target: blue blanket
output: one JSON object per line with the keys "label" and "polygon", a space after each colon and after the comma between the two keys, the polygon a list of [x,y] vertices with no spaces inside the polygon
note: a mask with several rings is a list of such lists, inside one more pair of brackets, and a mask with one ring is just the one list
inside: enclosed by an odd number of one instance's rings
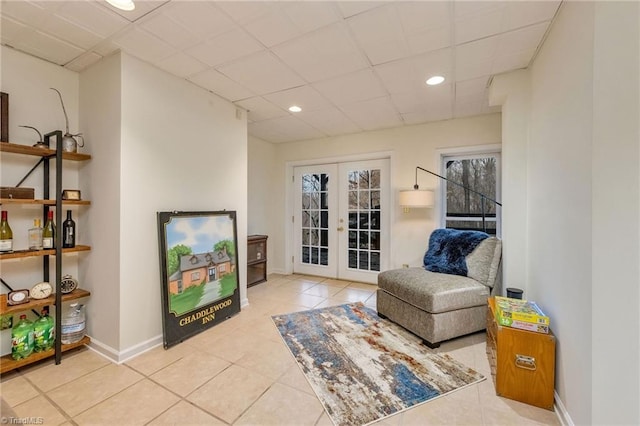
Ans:
{"label": "blue blanket", "polygon": [[424,257],[424,267],[429,271],[456,275],[467,276],[466,256],[472,252],[483,240],[489,237],[487,233],[476,231],[463,231],[452,229],[435,229],[430,237],[428,249]]}

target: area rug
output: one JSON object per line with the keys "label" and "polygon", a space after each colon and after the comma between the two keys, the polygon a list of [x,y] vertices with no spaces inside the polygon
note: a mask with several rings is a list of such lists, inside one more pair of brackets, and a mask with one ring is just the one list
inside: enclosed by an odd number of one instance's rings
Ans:
{"label": "area rug", "polygon": [[335,425],[365,425],[483,380],[484,376],[458,362],[446,354],[438,354],[422,344],[420,339],[391,322],[380,318],[375,311],[357,303],[274,316],[273,320],[285,342],[329,416]]}

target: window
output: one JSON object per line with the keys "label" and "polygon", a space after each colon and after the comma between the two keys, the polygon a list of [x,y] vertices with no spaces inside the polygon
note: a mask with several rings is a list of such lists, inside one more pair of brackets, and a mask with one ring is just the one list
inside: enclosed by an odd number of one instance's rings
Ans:
{"label": "window", "polygon": [[191,280],[192,282],[196,281],[200,279],[200,272],[198,271],[191,273]]}
{"label": "window", "polygon": [[[492,235],[500,236],[501,232],[500,219],[500,208],[493,200],[500,202],[500,153],[485,153],[481,154],[442,156],[442,167],[443,175],[450,181],[442,181],[442,195],[443,205],[441,222],[443,227],[465,230],[483,230]],[[483,208],[484,210],[484,226],[483,223]],[[484,199],[480,194],[484,194],[486,198]]]}

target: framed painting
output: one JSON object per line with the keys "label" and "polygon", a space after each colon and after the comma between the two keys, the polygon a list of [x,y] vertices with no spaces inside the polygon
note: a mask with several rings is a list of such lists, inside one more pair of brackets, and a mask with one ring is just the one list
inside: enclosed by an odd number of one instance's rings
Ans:
{"label": "framed painting", "polygon": [[209,212],[157,212],[159,236],[161,287],[163,311],[163,329],[164,345],[166,349],[227,319],[240,312],[240,301],[238,272],[236,215],[235,211],[213,211]]}

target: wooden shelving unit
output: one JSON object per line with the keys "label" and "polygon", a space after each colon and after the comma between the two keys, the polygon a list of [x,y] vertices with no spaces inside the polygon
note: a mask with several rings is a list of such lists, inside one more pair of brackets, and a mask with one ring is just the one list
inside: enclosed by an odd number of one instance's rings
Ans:
{"label": "wooden shelving unit", "polygon": [[[4,373],[53,356],[56,364],[60,364],[62,353],[89,343],[90,339],[86,336],[78,342],[68,345],[61,344],[61,318],[62,302],[90,296],[88,291],[80,289],[65,295],[61,294],[62,266],[62,254],[89,251],[91,247],[84,245],[77,245],[72,248],[62,248],[59,244],[55,249],[37,250],[18,250],[8,253],[0,253],[0,260],[20,259],[32,257],[41,257],[43,261],[43,281],[49,281],[49,257],[53,256],[55,260],[55,273],[51,282],[54,286],[56,293],[43,300],[32,300],[28,303],[12,306],[6,305],[6,295],[0,296],[0,313],[4,314],[30,310],[40,307],[50,305],[55,306],[56,338],[54,348],[47,351],[33,353],[25,359],[15,360],[9,355],[0,357],[0,373]],[[39,162],[24,176],[23,181],[40,165],[44,166],[43,181],[43,199],[0,199],[0,204],[11,205],[42,206],[44,216],[53,206],[56,210],[55,221],[60,227],[62,223],[62,206],[78,206],[91,205],[88,200],[61,200],[63,160],[80,161],[90,160],[91,156],[87,154],[63,152],[61,147],[63,135],[61,131],[55,131],[44,135],[44,142],[46,146],[50,146],[51,137],[56,139],[56,149],[42,148],[6,142],[0,143],[0,152],[14,154],[40,157]],[[55,194],[50,198],[50,163],[53,159],[55,166]],[[4,285],[10,286],[3,281]]]}
{"label": "wooden shelving unit", "polygon": [[[3,294],[4,295],[0,295],[0,315],[28,310],[55,304],[55,294],[53,294],[47,298],[38,300],[32,299],[27,303],[16,305],[7,305],[7,296]],[[62,301],[65,302],[90,296],[90,292],[83,289],[77,289],[70,293],[62,295]]]}
{"label": "wooden shelving unit", "polygon": [[[56,150],[47,148],[38,148],[26,145],[16,144],[8,142],[0,143],[0,152],[11,153],[41,157],[56,157]],[[87,154],[62,152],[62,158],[66,160],[83,161],[91,159],[91,155]]]}
{"label": "wooden shelving unit", "polygon": [[[0,260],[3,260],[19,258],[35,257],[48,256],[56,256],[56,249],[47,249],[45,250],[19,250],[7,253],[0,254]],[[63,254],[76,252],[88,251],[91,249],[90,246],[82,245],[77,245],[72,248],[63,248],[62,251]]]}
{"label": "wooden shelving unit", "polygon": [[[29,357],[19,360],[14,360],[10,355],[6,355],[0,358],[0,374],[5,373],[30,364],[56,355],[54,349],[49,349],[51,350],[40,352],[34,352]],[[77,348],[90,342],[90,338],[88,336],[84,336],[80,341],[72,344],[63,344],[61,348],[62,352]]]}
{"label": "wooden shelving unit", "polygon": [[[11,204],[34,205],[43,205],[56,206],[56,200],[32,199],[18,199],[0,198],[0,204]],[[77,205],[91,205],[90,201],[86,200],[62,200],[62,205],[66,206]]]}

